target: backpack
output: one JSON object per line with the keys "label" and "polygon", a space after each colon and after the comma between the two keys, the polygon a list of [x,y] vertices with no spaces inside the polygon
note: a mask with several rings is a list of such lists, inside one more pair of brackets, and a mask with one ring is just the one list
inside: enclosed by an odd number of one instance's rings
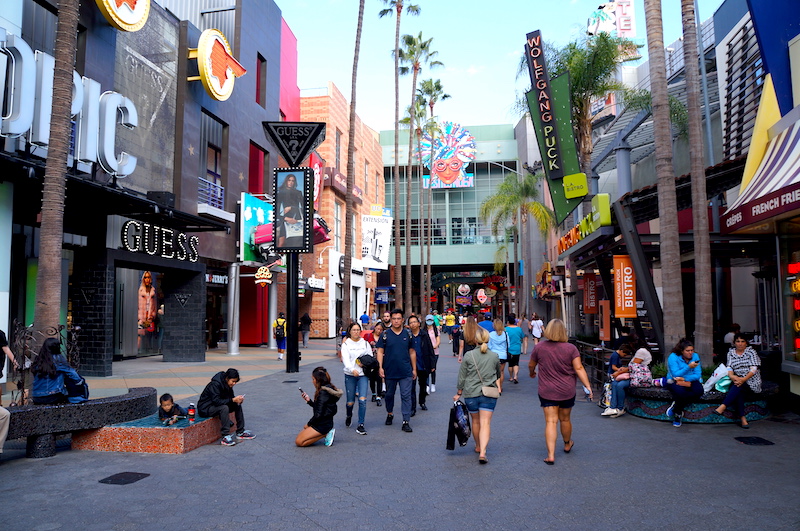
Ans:
{"label": "backpack", "polygon": [[277,327],[276,325],[275,333],[276,339],[284,339],[285,337],[285,323],[286,323],[285,319],[277,319],[276,321]]}

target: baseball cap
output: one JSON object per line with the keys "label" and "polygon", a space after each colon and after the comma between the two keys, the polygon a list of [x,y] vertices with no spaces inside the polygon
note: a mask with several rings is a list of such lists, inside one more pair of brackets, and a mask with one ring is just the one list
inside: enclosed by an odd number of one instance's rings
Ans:
{"label": "baseball cap", "polygon": [[427,316],[426,314],[425,320],[426,324],[434,324],[435,321],[433,315],[429,314]]}

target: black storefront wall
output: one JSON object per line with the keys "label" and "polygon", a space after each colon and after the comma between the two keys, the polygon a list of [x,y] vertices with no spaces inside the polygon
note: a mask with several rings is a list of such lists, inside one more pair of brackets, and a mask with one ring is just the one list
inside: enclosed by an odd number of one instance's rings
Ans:
{"label": "black storefront wall", "polygon": [[81,327],[81,372],[88,376],[112,376],[112,365],[115,349],[115,292],[117,268],[141,269],[164,273],[160,286],[163,296],[159,303],[164,305],[164,333],[162,345],[163,362],[181,362],[204,361],[206,349],[204,328],[206,287],[205,280],[205,265],[200,262],[181,261],[115,249],[106,249],[105,252],[79,252],[76,256],[69,296],[72,303],[73,322]]}

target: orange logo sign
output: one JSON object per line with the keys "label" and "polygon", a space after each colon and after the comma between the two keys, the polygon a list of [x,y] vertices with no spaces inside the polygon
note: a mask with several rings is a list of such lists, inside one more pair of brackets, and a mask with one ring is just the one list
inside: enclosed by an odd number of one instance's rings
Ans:
{"label": "orange logo sign", "polygon": [[122,31],[131,32],[137,31],[143,27],[146,22],[149,15],[151,0],[94,0],[103,15],[110,24],[117,29]]}
{"label": "orange logo sign", "polygon": [[[209,95],[219,101],[226,101],[232,94],[236,77],[241,77],[246,73],[246,69],[233,57],[230,47],[224,35],[216,29],[207,29],[201,34],[196,52],[200,80]],[[190,51],[190,58],[194,55]]]}

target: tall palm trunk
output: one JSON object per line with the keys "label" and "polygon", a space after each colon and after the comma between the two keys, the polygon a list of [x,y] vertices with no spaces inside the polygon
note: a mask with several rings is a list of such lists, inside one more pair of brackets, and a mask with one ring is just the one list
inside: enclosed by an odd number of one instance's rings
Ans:
{"label": "tall palm trunk", "polygon": [[61,299],[63,279],[61,266],[62,260],[63,223],[68,151],[71,133],[70,114],[73,72],[75,60],[80,0],[60,0],[56,32],[55,61],[50,137],[43,185],[42,206],[34,320],[34,328],[49,335],[55,335],[60,321]]}
{"label": "tall palm trunk", "polygon": [[[418,211],[420,220],[419,245],[420,265],[419,269],[420,273],[420,281],[419,285],[420,299],[420,309],[421,313],[430,313],[429,300],[427,299],[428,293],[426,289],[427,283],[425,279],[425,265],[423,240],[427,224],[424,218],[424,207],[422,199],[422,192],[419,196],[420,199]],[[422,129],[418,126],[416,135],[417,145],[417,169],[419,186],[421,186],[423,179],[423,167],[421,155],[421,147]]]}
{"label": "tall palm trunk", "polygon": [[652,100],[652,107],[656,170],[658,183],[660,238],[660,258],[662,274],[663,306],[665,349],[675,344],[684,334],[685,326],[682,287],[679,239],[677,216],[677,205],[674,170],[672,162],[673,153],[666,74],[666,62],[663,38],[661,0],[644,0],[647,34]]}
{"label": "tall palm trunk", "polygon": [[404,286],[405,284],[405,296],[404,305],[410,313],[413,311],[412,302],[413,293],[411,259],[411,233],[412,181],[411,177],[412,171],[413,133],[415,125],[415,109],[416,87],[419,69],[414,65],[413,67],[410,109],[408,160],[406,172],[407,176],[406,189],[406,218],[407,222],[406,229],[405,247],[406,255],[406,264]]}
{"label": "tall palm trunk", "polygon": [[354,230],[355,207],[353,190],[355,177],[355,151],[356,105],[357,73],[363,24],[363,17],[365,5],[365,0],[360,0],[359,5],[358,18],[355,42],[351,80],[351,97],[349,117],[348,144],[348,154],[346,184],[347,189],[346,198],[346,220],[344,224],[346,228],[345,239],[343,287],[342,322],[345,327],[349,325],[350,321],[357,317],[357,308],[355,313],[351,311],[351,287],[352,253]]}
{"label": "tall palm trunk", "polygon": [[[427,192],[427,214],[426,249],[426,261],[425,290],[426,296],[431,296],[432,287],[431,280],[432,271],[431,268],[431,257],[432,235],[433,228],[432,225],[432,178],[429,182],[429,186]],[[432,146],[434,140],[432,137]],[[433,107],[431,105],[431,113]],[[433,119],[433,115],[431,115],[431,119]]]}
{"label": "tall palm trunk", "polygon": [[695,347],[702,357],[703,365],[713,364],[713,316],[710,241],[708,230],[708,203],[706,189],[701,110],[700,103],[700,88],[698,56],[699,52],[696,20],[693,0],[681,0],[684,56],[687,98],[689,145],[692,191],[695,276]]}
{"label": "tall palm trunk", "polygon": [[[399,78],[400,24],[403,4],[400,0],[396,5],[396,20],[394,62],[395,109],[394,156],[394,170],[393,174],[394,186],[393,202],[394,212],[395,271],[394,275],[395,291],[395,306],[398,307],[403,298],[403,283],[401,254],[400,207],[400,184],[399,137],[400,109]],[[406,171],[406,178],[410,180],[410,175]],[[408,233],[408,226],[405,231]],[[406,311],[411,310],[407,307]]]}

